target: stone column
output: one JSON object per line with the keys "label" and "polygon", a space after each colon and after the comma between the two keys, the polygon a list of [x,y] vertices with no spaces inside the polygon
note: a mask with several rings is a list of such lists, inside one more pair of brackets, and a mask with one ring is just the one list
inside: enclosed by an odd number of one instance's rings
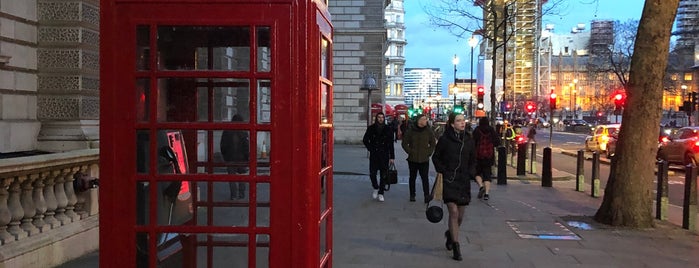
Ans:
{"label": "stone column", "polygon": [[62,171],[53,171],[52,174],[54,178],[54,185],[53,189],[56,199],[56,203],[57,207],[55,211],[55,218],[59,221],[59,225],[64,225],[70,222],[70,220],[65,213],[65,209],[68,203],[64,188],[64,179],[67,173],[69,173],[69,169],[65,169]]}
{"label": "stone column", "polygon": [[37,4],[39,31],[38,29],[38,101],[37,117],[43,122],[38,137],[38,149],[55,152],[98,147],[99,129],[99,2],[92,0],[65,1],[61,0],[39,0]]}
{"label": "stone column", "polygon": [[27,237],[27,233],[19,227],[21,220],[24,216],[24,212],[20,200],[20,186],[22,182],[21,179],[24,177],[15,177],[12,181],[9,188],[9,192],[8,207],[10,211],[11,215],[11,220],[8,227],[8,232],[12,234],[17,240]]}
{"label": "stone column", "polygon": [[21,228],[28,233],[29,236],[34,235],[40,232],[32,222],[34,217],[36,213],[36,208],[32,196],[33,185],[33,180],[36,179],[36,176],[24,176],[24,180],[21,184],[21,193],[20,200],[24,214],[24,215],[21,221]]}
{"label": "stone column", "polygon": [[11,182],[12,182],[13,178],[3,178],[0,181],[0,242],[4,245],[15,241],[14,236],[7,231],[8,225],[10,223],[12,216],[11,212],[8,206],[8,200],[9,196],[8,187]]}
{"label": "stone column", "polygon": [[36,212],[33,218],[33,224],[41,231],[48,230],[47,225],[44,219],[44,215],[47,210],[46,203],[43,192],[44,190],[44,186],[43,182],[46,178],[46,172],[41,174],[34,174],[29,177],[33,179],[33,194],[32,196],[35,203]]}
{"label": "stone column", "polygon": [[75,167],[71,169],[70,168],[70,172],[66,173],[64,179],[65,180],[64,184],[64,188],[66,195],[67,201],[66,210],[66,214],[70,219],[71,222],[79,221],[80,217],[74,210],[77,202],[77,198],[75,194],[73,185],[74,177],[73,177],[80,169],[80,167]]}
{"label": "stone column", "polygon": [[54,192],[55,176],[50,172],[42,172],[42,178],[45,178],[44,187],[44,196],[46,204],[47,209],[44,215],[44,220],[47,224],[49,228],[54,228],[60,226],[60,222],[55,218],[55,212],[57,208],[57,203],[56,196]]}

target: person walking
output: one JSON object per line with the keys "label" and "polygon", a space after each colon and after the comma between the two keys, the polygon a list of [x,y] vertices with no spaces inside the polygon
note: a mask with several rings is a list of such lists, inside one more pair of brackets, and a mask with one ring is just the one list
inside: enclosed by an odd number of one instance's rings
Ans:
{"label": "person walking", "polygon": [[[375,115],[373,124],[368,127],[363,137],[363,143],[370,154],[370,163],[369,167],[370,171],[370,178],[373,188],[372,197],[379,200],[380,202],[384,202],[384,190],[386,183],[385,179],[388,173],[388,169],[389,163],[393,164],[395,159],[393,132],[390,126],[387,126],[385,122],[385,116],[381,111]],[[380,177],[378,183],[376,177],[377,173],[380,173]]]}
{"label": "person walking", "polygon": [[[224,161],[227,162],[227,168],[228,174],[248,174],[249,156],[249,136],[247,131],[239,130],[224,130],[221,135],[220,150]],[[242,182],[229,182],[230,194],[230,199],[245,199],[246,183]],[[243,120],[242,116],[236,114],[231,119],[232,122],[242,122]]]}
{"label": "person walking", "polygon": [[479,191],[477,197],[480,199],[489,200],[489,194],[491,186],[492,167],[495,163],[495,150],[500,144],[500,140],[499,136],[493,127],[490,126],[488,118],[483,117],[479,119],[479,123],[473,132],[473,139],[475,143],[476,151],[476,174],[475,178],[476,182],[479,186]]}
{"label": "person walking", "polygon": [[416,124],[403,135],[401,146],[408,155],[409,175],[410,202],[416,202],[416,185],[417,173],[419,172],[421,180],[424,199],[425,204],[429,201],[429,177],[428,177],[430,157],[434,151],[436,143],[436,139],[434,133],[427,123],[427,118],[425,114],[421,114],[416,117]]}
{"label": "person walking", "polygon": [[469,203],[471,198],[470,189],[470,181],[475,175],[475,169],[476,163],[474,142],[470,134],[465,129],[466,124],[464,115],[452,113],[449,117],[444,134],[440,137],[435,149],[432,159],[436,171],[442,174],[443,178],[443,199],[448,209],[449,218],[448,223],[448,229],[445,233],[446,241],[446,248],[453,251],[453,259],[461,261],[462,259],[458,237],[459,229],[465,213],[465,208]]}
{"label": "person walking", "polygon": [[536,143],[536,138],[537,130],[536,132],[537,124],[535,124],[531,126],[530,127],[527,134],[527,139],[529,143]]}

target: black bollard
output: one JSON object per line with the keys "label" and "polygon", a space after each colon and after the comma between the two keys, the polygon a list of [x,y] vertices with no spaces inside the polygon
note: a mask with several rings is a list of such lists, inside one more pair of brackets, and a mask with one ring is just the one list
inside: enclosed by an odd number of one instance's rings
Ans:
{"label": "black bollard", "polygon": [[656,219],[663,220],[667,220],[667,214],[669,202],[668,195],[668,162],[660,159],[657,163],[657,180],[656,203]]}
{"label": "black bollard", "polygon": [[584,150],[579,150],[577,153],[577,157],[576,178],[576,191],[585,191],[583,190],[584,184]]}
{"label": "black bollard", "polygon": [[507,183],[506,165],[507,159],[507,154],[506,147],[502,146],[498,146],[500,147],[497,147],[498,154],[497,177],[497,185],[506,185]]}
{"label": "black bollard", "polygon": [[542,187],[552,187],[552,151],[550,147],[545,147],[543,150],[542,174]]}
{"label": "black bollard", "polygon": [[530,174],[535,174],[536,172],[536,150],[536,143],[532,142],[534,143],[531,143],[530,163]]}
{"label": "black bollard", "polygon": [[599,167],[599,153],[595,151],[594,153],[593,151],[592,164],[592,177],[591,192],[591,196],[594,197],[599,197],[600,195],[600,188]]}
{"label": "black bollard", "polygon": [[683,208],[683,213],[682,228],[690,230],[695,232],[697,213],[697,192],[696,185],[697,171],[697,167],[692,164],[686,166],[685,177],[685,182]]}
{"label": "black bollard", "polygon": [[526,175],[526,152],[527,150],[526,145],[522,144],[523,145],[517,146],[517,174],[518,176],[522,175]]}

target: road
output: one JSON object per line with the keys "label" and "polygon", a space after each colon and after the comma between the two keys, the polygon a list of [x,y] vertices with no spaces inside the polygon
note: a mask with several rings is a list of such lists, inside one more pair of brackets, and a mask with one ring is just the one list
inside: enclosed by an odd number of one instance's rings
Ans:
{"label": "road", "polygon": [[[553,131],[553,135],[550,140],[551,140],[553,150],[552,165],[556,169],[567,172],[572,174],[576,174],[577,164],[577,160],[575,156],[560,153],[562,150],[570,152],[576,152],[584,148],[584,141],[587,134],[583,133],[571,133],[567,132]],[[671,205],[682,206],[684,191],[685,174],[682,166],[677,166],[671,165],[671,169],[668,175],[669,183],[669,196]],[[536,139],[540,146],[537,147],[537,155],[538,161],[542,161],[542,150],[541,146],[549,146],[549,129],[542,129],[537,132]],[[584,163],[584,176],[587,189],[588,192],[592,178],[592,161],[590,160],[592,153],[586,152],[587,159]],[[603,162],[607,161],[600,161],[599,177],[601,181],[601,191],[604,191],[609,175],[609,164]],[[600,159],[606,160],[605,156],[600,155]],[[655,189],[656,179],[652,188]]]}

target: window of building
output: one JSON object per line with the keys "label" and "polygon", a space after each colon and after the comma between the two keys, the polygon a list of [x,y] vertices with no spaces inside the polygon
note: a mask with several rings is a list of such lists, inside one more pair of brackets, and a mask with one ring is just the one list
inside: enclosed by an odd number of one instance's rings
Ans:
{"label": "window of building", "polygon": [[396,48],[396,50],[397,50],[395,55],[398,56],[402,56],[404,54],[403,51],[403,47],[402,45],[398,45]]}
{"label": "window of building", "polygon": [[385,74],[386,76],[390,76],[391,74],[391,64],[387,64],[385,67]]}
{"label": "window of building", "polygon": [[672,74],[671,76],[671,80],[676,81],[678,79],[678,75],[676,74]]}
{"label": "window of building", "polygon": [[692,81],[692,73],[684,73],[684,81]]}

